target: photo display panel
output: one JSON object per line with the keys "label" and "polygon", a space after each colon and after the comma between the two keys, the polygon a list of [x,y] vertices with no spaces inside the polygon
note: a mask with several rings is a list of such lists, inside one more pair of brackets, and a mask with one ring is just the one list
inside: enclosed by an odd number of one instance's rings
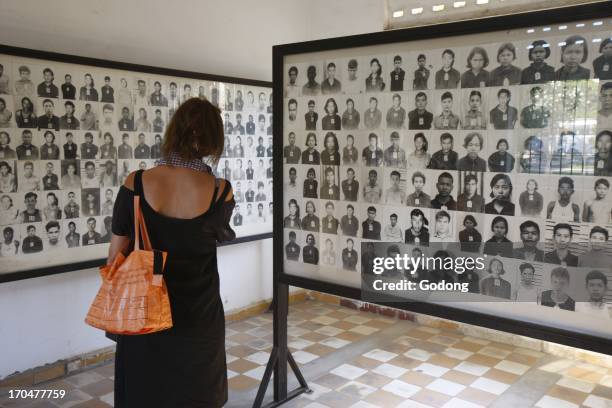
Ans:
{"label": "photo display panel", "polygon": [[161,75],[0,54],[0,233],[0,275],[40,269],[102,259],[107,256],[111,233],[114,201],[128,174],[136,170],[153,168],[161,157],[161,147],[168,122],[180,104],[192,97],[206,98],[221,110],[224,125],[225,148],[219,163],[213,166],[213,173],[232,182],[236,204],[230,223],[238,239],[272,233],[272,111],[270,87],[230,82],[221,82],[181,76]]}
{"label": "photo display panel", "polygon": [[[362,299],[371,302],[393,301],[378,293],[367,293],[364,283],[383,277],[388,281],[447,282],[463,285],[465,291],[393,291],[393,296],[484,314],[488,319],[505,318],[546,328],[563,330],[612,340],[612,144],[612,22],[606,19],[413,41],[380,43],[373,33],[363,47],[295,45],[281,46],[282,75],[273,79],[282,83],[283,273],[324,283],[362,289]],[[443,271],[438,267],[389,268],[373,273],[375,258],[398,255],[435,258],[482,257],[482,265]],[[410,33],[398,32],[398,38],[411,38]],[[353,36],[336,40],[353,44]]]}

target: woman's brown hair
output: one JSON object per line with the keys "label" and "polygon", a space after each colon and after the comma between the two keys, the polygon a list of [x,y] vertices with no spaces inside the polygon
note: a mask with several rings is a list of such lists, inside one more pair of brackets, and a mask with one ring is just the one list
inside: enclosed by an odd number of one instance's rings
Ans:
{"label": "woman's brown hair", "polygon": [[163,156],[168,156],[171,152],[175,152],[182,158],[186,160],[200,159],[206,157],[216,164],[222,154],[224,147],[224,133],[220,110],[208,101],[194,97],[181,104],[172,117],[166,130],[162,150]]}

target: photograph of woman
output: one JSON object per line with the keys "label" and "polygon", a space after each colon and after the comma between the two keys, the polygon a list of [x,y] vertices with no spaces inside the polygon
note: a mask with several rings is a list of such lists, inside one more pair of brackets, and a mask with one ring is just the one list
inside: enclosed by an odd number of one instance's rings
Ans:
{"label": "photograph of woman", "polygon": [[511,284],[507,280],[503,279],[501,275],[505,274],[504,264],[500,259],[494,258],[489,263],[488,270],[489,276],[481,280],[480,285],[480,293],[487,296],[509,299],[511,298]]}

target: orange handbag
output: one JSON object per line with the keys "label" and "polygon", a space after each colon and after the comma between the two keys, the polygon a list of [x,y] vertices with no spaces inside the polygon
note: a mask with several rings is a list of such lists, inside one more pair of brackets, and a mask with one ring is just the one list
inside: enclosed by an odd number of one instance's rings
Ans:
{"label": "orange handbag", "polygon": [[[100,272],[102,279],[102,284],[89,310],[85,320],[87,324],[114,334],[133,335],[151,333],[167,329],[172,327],[172,317],[167,287],[162,275],[166,262],[167,252],[152,250],[148,233],[140,207],[140,196],[134,195],[134,211],[135,233],[134,250],[126,257],[120,252],[110,265],[100,267]],[[144,249],[140,249],[139,233],[142,235]]]}

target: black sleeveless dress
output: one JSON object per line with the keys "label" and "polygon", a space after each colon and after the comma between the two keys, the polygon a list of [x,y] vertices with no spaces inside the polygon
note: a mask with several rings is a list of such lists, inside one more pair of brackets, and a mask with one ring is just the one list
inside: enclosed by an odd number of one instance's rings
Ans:
{"label": "black sleeveless dress", "polygon": [[232,186],[227,181],[224,190],[217,200],[219,180],[216,180],[215,191],[209,210],[194,219],[179,219],[165,216],[154,211],[144,197],[142,185],[142,169],[135,174],[134,192],[125,187],[121,186],[114,208],[112,230],[115,235],[128,236],[134,242],[133,201],[134,194],[140,195],[141,206],[153,248],[169,252],[163,277],[168,287],[173,321],[173,328],[152,334],[131,336],[121,335],[116,337],[117,343],[115,363],[115,408],[154,407],[158,408],[219,407],[224,405],[228,398],[225,350],[225,328],[224,311],[219,289],[219,279],[217,267],[216,242],[235,239],[235,233],[228,224],[235,204],[233,199],[224,201]]}

